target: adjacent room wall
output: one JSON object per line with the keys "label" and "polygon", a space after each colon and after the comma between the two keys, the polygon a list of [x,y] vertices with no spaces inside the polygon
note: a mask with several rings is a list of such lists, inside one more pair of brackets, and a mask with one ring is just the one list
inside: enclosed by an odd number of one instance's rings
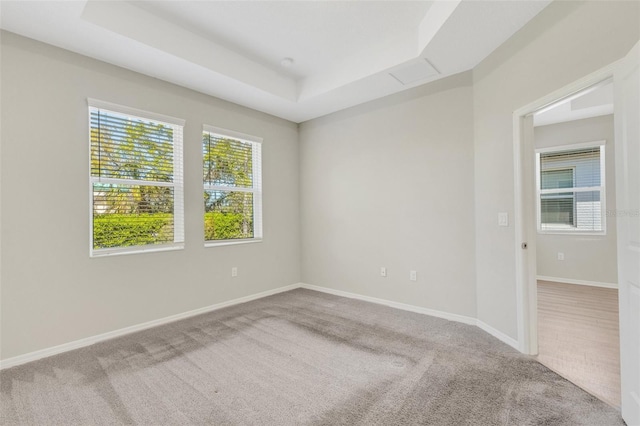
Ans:
{"label": "adjacent room wall", "polygon": [[569,2],[555,1],[474,69],[475,207],[476,229],[477,302],[479,320],[517,339],[515,255],[515,234],[513,226],[497,227],[497,213],[503,211],[513,215],[514,207],[513,142],[512,112],[562,87],[623,57],[640,38],[640,2],[607,1]]}
{"label": "adjacent room wall", "polygon": [[[466,73],[300,124],[302,246],[302,279],[307,283],[475,318],[475,285],[473,175],[472,93],[470,73]],[[417,270],[417,281],[409,281],[410,270]],[[380,277],[380,267],[387,267],[387,277]]]}
{"label": "adjacent room wall", "polygon": [[[617,284],[617,254],[616,217],[609,214],[606,218],[606,235],[538,234],[536,238],[537,268],[537,275],[562,279],[586,281],[609,284]],[[616,201],[615,194],[615,163],[613,115],[597,117],[536,127],[534,129],[535,148],[542,148],[567,145],[575,143],[605,140],[605,178],[606,210],[615,210]],[[557,252],[563,252],[565,259],[561,261],[557,259]]]}
{"label": "adjacent room wall", "polygon": [[[1,57],[2,218],[1,311],[2,360],[12,357],[76,340],[299,282],[299,201],[297,125],[286,121],[3,31]],[[98,258],[89,258],[89,153],[87,97],[186,119],[184,136],[186,243],[185,250]],[[203,216],[201,131],[204,123],[263,137],[264,242],[212,248],[203,248]],[[239,267],[239,276],[231,279],[231,266]]]}

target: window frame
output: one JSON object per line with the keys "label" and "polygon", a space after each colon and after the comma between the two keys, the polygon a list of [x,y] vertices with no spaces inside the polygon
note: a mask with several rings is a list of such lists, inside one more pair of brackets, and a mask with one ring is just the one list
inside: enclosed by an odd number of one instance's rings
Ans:
{"label": "window frame", "polygon": [[[537,233],[542,234],[575,235],[583,235],[602,236],[606,235],[606,169],[605,165],[606,153],[606,140],[595,141],[543,148],[535,149],[535,156],[536,211]],[[542,195],[547,194],[559,194],[565,192],[572,192],[574,200],[574,222],[577,222],[576,200],[575,193],[582,192],[595,192],[596,191],[600,193],[601,230],[582,230],[575,228],[562,228],[564,227],[542,229],[542,213],[541,209],[542,201]],[[577,151],[591,148],[599,148],[600,186],[576,187],[576,173],[575,166],[564,166],[547,169],[544,171],[555,170],[574,168],[573,188],[541,189],[541,178],[542,174],[541,161],[541,154],[545,154],[558,152]]]}
{"label": "window frame", "polygon": [[[240,239],[208,240],[204,239],[204,246],[207,247],[217,247],[221,246],[242,244],[259,243],[263,241],[263,217],[262,194],[263,190],[262,185],[262,148],[263,138],[215,126],[204,124],[202,130],[202,138],[206,133],[225,138],[234,139],[246,143],[252,144],[252,187],[224,186],[209,184],[203,180],[203,191],[211,190],[229,192],[245,192],[253,194],[253,237]],[[204,167],[204,154],[201,163]],[[202,235],[204,237],[204,227]]]}
{"label": "window frame", "polygon": [[[89,187],[89,245],[91,258],[106,257],[117,255],[122,255],[177,250],[184,250],[184,169],[183,162],[184,128],[186,121],[182,119],[91,98],[87,98],[89,159],[88,163]],[[173,182],[167,182],[114,178],[108,178],[92,175],[92,167],[91,114],[92,110],[103,110],[137,119],[146,120],[173,127]],[[143,185],[173,188],[173,223],[174,241],[170,243],[94,249],[94,225],[93,221],[94,209],[94,186],[95,182],[104,182],[116,184],[135,185]]]}

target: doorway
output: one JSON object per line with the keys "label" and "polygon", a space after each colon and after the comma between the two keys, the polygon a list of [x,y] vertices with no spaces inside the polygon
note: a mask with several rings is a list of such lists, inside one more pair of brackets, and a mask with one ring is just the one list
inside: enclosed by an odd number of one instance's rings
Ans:
{"label": "doorway", "polygon": [[[542,321],[549,321],[548,296],[553,300],[560,296],[548,294],[549,285],[554,289],[576,290],[579,286],[596,283],[615,284],[617,278],[605,278],[588,273],[577,277],[566,273],[568,269],[576,270],[575,260],[584,259],[575,248],[581,246],[557,246],[560,236],[553,236],[554,231],[562,235],[562,227],[578,227],[579,217],[577,206],[588,195],[593,206],[598,197],[594,194],[579,194],[574,190],[566,190],[571,185],[566,182],[577,179],[576,167],[567,167],[566,161],[559,161],[563,153],[554,151],[582,150],[582,155],[591,155],[602,139],[594,137],[569,138],[566,134],[557,136],[554,143],[550,143],[548,134],[546,145],[536,148],[536,132],[535,121],[543,125],[545,120],[563,108],[572,111],[572,105],[582,104],[585,98],[611,84],[616,63],[604,68],[514,112],[514,176],[516,189],[515,218],[516,247],[519,253],[516,257],[517,282],[516,290],[518,313],[518,341],[520,351],[537,356],[540,348],[539,333],[539,316],[548,315]],[[606,189],[601,195],[603,204],[600,209],[601,227],[595,226],[592,219],[590,229],[582,233],[605,234],[616,235],[615,223],[606,223]],[[546,156],[548,176],[545,189],[556,189],[541,194],[541,159]],[[538,244],[547,257],[546,264],[555,268],[541,268],[544,275],[538,272]],[[566,314],[566,306],[551,308],[561,315]],[[539,231],[547,231],[546,241],[538,241]],[[569,296],[570,304],[578,305],[576,294]],[[615,396],[601,398],[616,406]],[[562,332],[585,335],[584,331],[567,330]],[[539,311],[539,298],[547,311]],[[594,240],[603,239],[601,235],[592,235]],[[610,172],[614,172],[613,162],[608,168]],[[605,173],[602,177],[606,187],[607,177]],[[613,355],[618,363],[620,353]],[[607,153],[602,147],[602,153],[606,159]],[[575,268],[567,268],[571,262]],[[611,187],[616,186],[611,179]],[[549,244],[549,239],[557,245]],[[592,150],[588,154],[583,150]],[[607,168],[603,160],[602,167]],[[614,141],[610,139],[611,148]],[[586,117],[572,117],[579,119]]]}
{"label": "doorway", "polygon": [[533,146],[535,154],[535,205],[533,215],[536,221],[535,247],[536,254],[538,361],[614,407],[620,407],[620,368],[616,217],[607,214],[616,203],[615,190],[614,97],[612,80],[605,80],[533,113]]}
{"label": "doorway", "polygon": [[640,42],[638,42],[624,58],[528,105],[518,109],[513,113],[514,185],[514,205],[516,292],[518,347],[521,352],[533,355],[538,354],[537,308],[538,304],[536,250],[536,221],[532,213],[536,198],[533,168],[535,164],[529,151],[533,152],[533,114],[562,100],[566,100],[588,88],[612,78],[614,83],[615,115],[616,189],[617,202],[613,214],[617,219],[617,240],[620,343],[621,413],[627,424],[640,424],[640,365],[637,361],[640,357],[640,197],[640,93]]}

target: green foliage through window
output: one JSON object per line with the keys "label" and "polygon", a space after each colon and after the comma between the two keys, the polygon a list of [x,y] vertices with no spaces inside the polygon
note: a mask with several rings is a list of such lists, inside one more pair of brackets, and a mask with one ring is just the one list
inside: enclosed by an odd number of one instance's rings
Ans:
{"label": "green foliage through window", "polygon": [[94,222],[93,231],[94,248],[106,248],[140,246],[144,245],[165,243],[173,241],[173,215],[164,213],[153,213],[151,214],[96,214],[93,218]]}
{"label": "green foliage through window", "polygon": [[203,172],[205,217],[204,215],[205,241],[213,241],[254,238],[260,236],[256,234],[255,218],[257,212],[256,207],[256,194],[259,189],[259,174],[255,168],[259,168],[260,154],[260,144],[215,134],[210,132],[203,132]]}

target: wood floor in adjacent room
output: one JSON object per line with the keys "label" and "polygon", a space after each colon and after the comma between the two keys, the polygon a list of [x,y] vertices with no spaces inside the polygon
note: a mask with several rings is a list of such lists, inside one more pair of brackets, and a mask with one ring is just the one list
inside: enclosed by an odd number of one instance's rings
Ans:
{"label": "wood floor in adjacent room", "polygon": [[614,289],[542,281],[538,281],[538,328],[539,350],[538,361],[604,401],[616,407],[620,407],[620,365],[619,342],[618,291]]}

